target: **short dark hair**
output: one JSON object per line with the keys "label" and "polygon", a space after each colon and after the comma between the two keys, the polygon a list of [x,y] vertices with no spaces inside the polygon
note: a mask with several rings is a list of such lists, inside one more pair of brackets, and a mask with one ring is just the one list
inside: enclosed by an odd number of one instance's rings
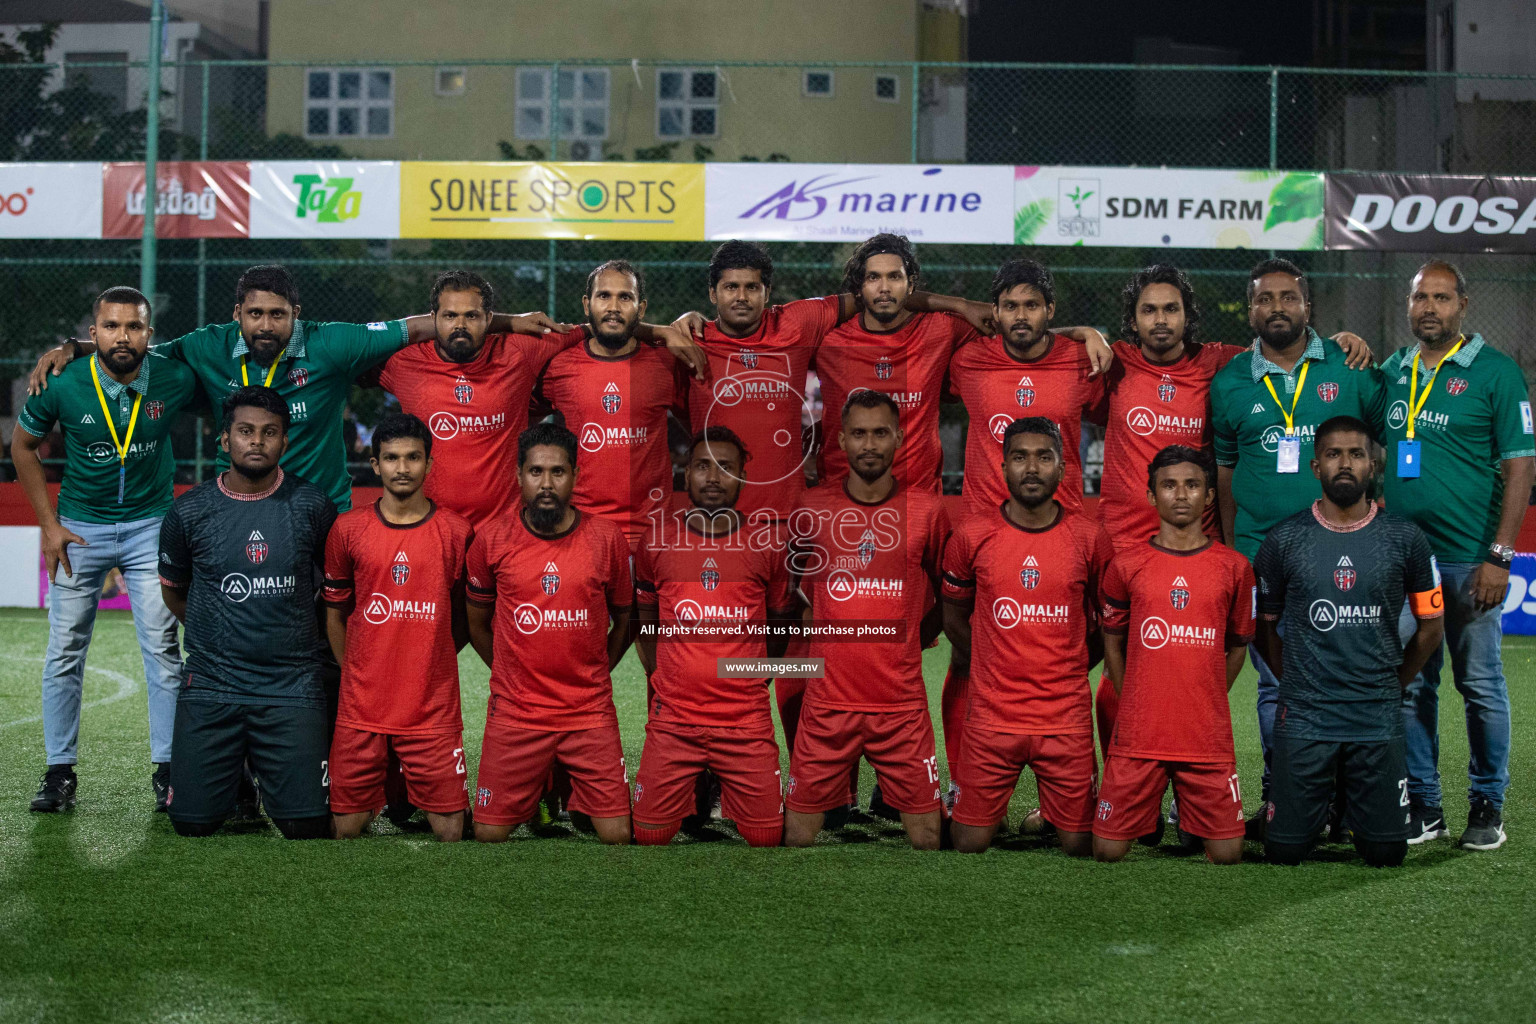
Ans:
{"label": "short dark hair", "polygon": [[461,291],[478,290],[481,296],[481,306],[487,313],[493,309],[494,294],[492,286],[485,278],[474,272],[462,269],[453,269],[439,273],[434,280],[430,294],[430,311],[435,314],[438,310],[440,295],[445,291]]}
{"label": "short dark hair", "polygon": [[1156,491],[1156,475],[1160,469],[1184,463],[1193,464],[1202,470],[1208,491],[1216,487],[1216,472],[1213,460],[1204,451],[1185,445],[1170,445],[1162,449],[1153,457],[1148,467],[1148,491]]}
{"label": "short dark hair", "polygon": [[416,416],[404,412],[392,411],[382,416],[374,429],[371,441],[372,454],[375,459],[379,458],[383,444],[389,441],[413,438],[422,441],[427,457],[431,455],[433,436],[425,423]]}
{"label": "short dark hair", "polygon": [[529,453],[534,447],[549,446],[561,448],[567,453],[571,467],[575,468],[577,464],[577,438],[570,430],[554,422],[540,422],[523,431],[518,438],[518,464],[519,468],[525,465]]}
{"label": "short dark hair", "polygon": [[296,285],[286,266],[274,265],[254,265],[243,272],[237,282],[235,292],[235,301],[237,305],[243,304],[245,298],[251,291],[265,291],[284,297],[292,306],[299,306],[299,296]]}
{"label": "short dark hair", "polygon": [[749,461],[750,455],[741,438],[731,429],[722,425],[713,425],[696,432],[690,440],[689,451],[690,458],[699,444],[707,442],[712,445],[716,443],[730,444],[736,447],[740,455],[743,466]]}
{"label": "short dark hair", "polygon": [[868,259],[876,255],[889,254],[898,256],[901,260],[910,285],[914,284],[920,275],[920,267],[910,240],[906,236],[890,233],[879,233],[859,244],[844,264],[842,291],[860,296]]}
{"label": "short dark hair", "polygon": [[1249,273],[1248,298],[1251,303],[1257,289],[1257,282],[1263,277],[1272,273],[1284,273],[1296,279],[1304,302],[1310,303],[1310,285],[1305,273],[1294,262],[1281,258],[1269,258],[1258,263]]}
{"label": "short dark hair", "polygon": [[883,407],[889,409],[899,425],[900,421],[900,409],[895,400],[888,393],[866,389],[853,391],[847,398],[842,406],[841,415],[842,420],[846,421],[850,410],[856,407],[870,409]]}
{"label": "short dark hair", "polygon": [[1467,293],[1466,280],[1461,270],[1454,264],[1442,259],[1436,258],[1425,261],[1416,271],[1414,277],[1416,278],[1427,270],[1435,269],[1447,271],[1454,277],[1456,290],[1458,297],[1465,297]]}
{"label": "short dark hair", "polygon": [[284,434],[289,431],[291,414],[287,401],[274,389],[260,385],[250,385],[238,389],[229,395],[223,405],[222,431],[227,432],[232,428],[235,410],[244,407],[258,408],[274,414],[281,418]]}
{"label": "short dark hair", "polygon": [[604,271],[615,271],[627,274],[635,280],[637,301],[645,301],[645,283],[643,275],[639,268],[626,259],[610,259],[598,265],[589,273],[584,294],[588,299],[592,296],[597,280]]}
{"label": "short dark hair", "polygon": [[1055,305],[1055,296],[1053,275],[1045,265],[1031,258],[1016,258],[1004,262],[998,269],[991,282],[991,302],[996,305],[1001,295],[1014,288],[1023,285],[1032,286],[1040,292],[1047,305]]}
{"label": "short dark hair", "polygon": [[1350,415],[1339,415],[1324,421],[1317,429],[1314,436],[1314,451],[1326,436],[1344,432],[1357,432],[1363,434],[1369,441],[1372,437],[1372,433],[1368,425],[1360,418]]}
{"label": "short dark hair", "polygon": [[1132,343],[1137,341],[1136,313],[1142,292],[1152,284],[1169,284],[1179,290],[1185,315],[1185,325],[1183,337],[1185,344],[1194,344],[1201,316],[1192,285],[1183,269],[1167,264],[1155,264],[1137,271],[1133,274],[1122,293],[1122,317],[1120,329],[1121,338]]}
{"label": "short dark hair", "polygon": [[149,299],[138,289],[128,286],[114,286],[107,289],[97,296],[93,303],[92,310],[93,319],[98,315],[102,304],[131,304],[144,307],[146,312],[146,323],[152,322],[152,306]]}
{"label": "short dark hair", "polygon": [[758,271],[765,290],[771,287],[773,272],[773,262],[767,248],[758,242],[732,239],[722,243],[712,254],[708,269],[710,288],[714,288],[727,270],[741,269]]}
{"label": "short dark hair", "polygon": [[1005,430],[1002,440],[1002,450],[1006,456],[1011,439],[1022,434],[1035,434],[1048,437],[1058,458],[1064,457],[1064,443],[1059,427],[1055,422],[1045,417],[1036,416],[1017,418],[1011,422]]}

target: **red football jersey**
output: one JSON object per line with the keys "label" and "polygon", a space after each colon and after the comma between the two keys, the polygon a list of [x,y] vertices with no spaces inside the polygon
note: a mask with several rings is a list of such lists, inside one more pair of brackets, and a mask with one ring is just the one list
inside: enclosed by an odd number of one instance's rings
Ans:
{"label": "red football jersey", "polygon": [[836,487],[849,473],[847,457],[838,444],[842,407],[851,392],[872,389],[890,394],[899,406],[905,441],[896,453],[893,474],[901,486],[940,493],[943,456],[939,435],[939,405],[952,354],[960,346],[980,337],[962,318],[946,313],[918,313],[897,329],[871,332],[862,325],[862,317],[853,317],[828,333],[817,351],[814,365],[821,383],[823,437],[818,459],[819,483]]}
{"label": "red football jersey", "polygon": [[465,556],[473,531],[466,518],[435,504],[424,519],[408,526],[389,523],[382,517],[377,502],[339,516],[326,542],[324,600],[335,605],[356,601],[348,621],[336,724],[365,731],[405,736],[457,732],[462,729],[457,653],[452,631],[452,592],[464,577]]}
{"label": "red football jersey", "polygon": [[1175,553],[1146,541],[1118,552],[1105,575],[1102,589],[1105,633],[1127,634],[1126,670],[1109,753],[1146,759],[1186,762],[1225,762],[1234,758],[1225,661],[1227,648],[1250,642],[1254,633],[1256,591],[1254,574],[1246,558],[1214,540],[1196,551]]}
{"label": "red football jersey", "polygon": [[667,411],[681,408],[687,384],[684,366],[666,350],[642,344],[627,356],[611,357],[593,354],[594,342],[568,348],[549,362],[540,385],[541,394],[563,415],[566,425],[579,439],[578,472],[572,502],[577,508],[617,522],[632,545],[661,514],[672,496],[672,465],[667,436]]}
{"label": "red football jersey", "polygon": [[[793,568],[801,574],[801,591],[810,601],[813,621],[839,630],[836,635],[812,635],[808,656],[825,659],[825,676],[806,680],[805,702],[825,709],[855,711],[927,710],[928,702],[922,673],[921,620],[936,598],[931,581],[937,576],[951,527],[940,496],[924,489],[898,487],[883,501],[869,506],[851,498],[840,483],[809,489],[790,520]],[[860,626],[889,631],[872,639],[858,639]]]}
{"label": "red football jersey", "polygon": [[805,486],[802,414],[807,404],[807,372],[821,339],[837,324],[839,296],[827,296],[768,307],[755,333],[744,339],[721,334],[715,321],[707,322],[701,344],[709,358],[713,379],[709,384],[690,378],[688,400],[691,430],[696,433],[710,426],[722,425],[734,431],[748,448],[749,456],[737,510],[750,518],[754,513],[783,520],[796,505]]}
{"label": "red football jersey", "polygon": [[657,636],[656,669],[650,679],[656,703],[665,704],[676,719],[699,726],[760,729],[771,737],[773,728],[767,690],[768,678],[719,678],[717,658],[765,658],[767,640],[747,627],[765,624],[768,611],[797,607],[783,550],[753,549],[751,526],[743,525],[730,535],[706,536],[690,527],[669,526],[662,538],[647,535],[636,557],[636,602],[656,607],[661,631],[692,627],[700,631],[693,635]]}
{"label": "red football jersey", "polygon": [[[1105,376],[1105,402],[1101,407],[1101,417],[1106,426],[1099,516],[1118,548],[1141,544],[1159,532],[1158,514],[1147,498],[1146,471],[1154,456],[1163,448],[1177,443],[1210,452],[1213,438],[1209,407],[1210,382],[1216,373],[1245,348],[1219,344],[1190,345],[1178,361],[1164,365],[1149,363],[1139,346],[1118,340],[1114,345],[1116,360]],[[1217,505],[1213,500],[1203,520],[1208,536],[1219,536]]]}
{"label": "red football jersey", "polygon": [[478,357],[464,364],[443,360],[432,341],[410,345],[391,356],[383,368],[379,383],[398,398],[403,410],[425,421],[434,435],[433,464],[423,489],[431,500],[466,517],[476,528],[493,516],[516,507],[520,499],[516,482],[517,437],[528,425],[529,404],[538,375],[553,356],[586,338],[581,330],[561,335],[488,334]]}
{"label": "red football jersey", "polygon": [[996,732],[1029,735],[1092,734],[1092,696],[1088,681],[1088,631],[1096,615],[1099,585],[1114,548],[1100,525],[1063,509],[1054,525],[1038,531],[1017,526],[1000,507],[991,513],[971,516],[957,528],[944,554],[943,597],[958,603],[975,602],[971,620],[971,667],[967,721]]}
{"label": "red football jersey", "polygon": [[1068,511],[1079,512],[1084,507],[1080,447],[1082,421],[1102,400],[1102,378],[1090,378],[1091,365],[1084,346],[1054,333],[1044,356],[1027,362],[1014,359],[999,336],[968,344],[956,352],[950,367],[951,388],[964,404],[969,415],[963,490],[966,514],[991,514],[1009,497],[1002,467],[1002,438],[1009,424],[1020,417],[1042,416],[1056,423],[1062,433],[1065,474],[1055,497]]}
{"label": "red football jersey", "polygon": [[517,727],[547,731],[582,730],[610,723],[615,717],[607,650],[609,611],[631,608],[633,599],[628,546],[621,529],[611,521],[579,512],[572,528],[554,538],[535,535],[517,515],[496,519],[478,533],[467,557],[467,598],[480,604],[495,604],[493,665],[490,681],[491,694],[509,705]]}

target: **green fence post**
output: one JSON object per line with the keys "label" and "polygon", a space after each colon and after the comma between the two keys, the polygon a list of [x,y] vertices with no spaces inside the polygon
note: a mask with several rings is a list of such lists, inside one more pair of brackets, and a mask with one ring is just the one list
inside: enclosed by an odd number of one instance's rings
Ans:
{"label": "green fence post", "polygon": [[920,63],[915,61],[911,64],[910,107],[911,132],[910,155],[910,162],[917,163],[919,152],[919,101]]}
{"label": "green fence post", "polygon": [[[550,149],[549,158],[552,162],[558,158],[559,126],[559,102],[560,94],[559,79],[560,63],[555,61],[551,73],[550,96]],[[546,268],[547,286],[546,304],[548,314],[557,321],[561,320],[556,312],[557,306],[556,268],[557,248],[556,239],[552,237],[547,242]]]}
{"label": "green fence post", "polygon": [[1279,68],[1272,66],[1270,72],[1269,119],[1269,169],[1278,169],[1278,128]]}
{"label": "green fence post", "polygon": [[[208,160],[209,138],[209,104],[210,64],[204,60],[201,71],[200,126],[199,160]],[[197,277],[195,323],[199,326],[206,324],[206,253],[207,239],[199,239],[196,265]],[[195,421],[194,450],[194,481],[202,482],[205,465],[204,454],[204,419],[200,414]]]}
{"label": "green fence post", "polygon": [[145,206],[143,214],[140,291],[153,302],[156,284],[156,263],[157,255],[155,213],[157,193],[158,136],[160,125],[160,97],[161,39],[164,22],[163,0],[151,0],[150,41],[146,97],[147,111],[144,167],[145,173]]}

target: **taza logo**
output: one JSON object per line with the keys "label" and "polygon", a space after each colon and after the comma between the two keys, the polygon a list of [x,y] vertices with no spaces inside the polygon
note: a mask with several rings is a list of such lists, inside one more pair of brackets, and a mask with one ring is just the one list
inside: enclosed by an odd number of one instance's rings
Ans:
{"label": "taza logo", "polygon": [[360,215],[362,195],[361,190],[352,190],[353,178],[341,177],[322,179],[321,175],[309,174],[294,175],[293,183],[300,189],[295,211],[296,218],[305,219],[312,211],[318,223],[338,223],[353,219]]}

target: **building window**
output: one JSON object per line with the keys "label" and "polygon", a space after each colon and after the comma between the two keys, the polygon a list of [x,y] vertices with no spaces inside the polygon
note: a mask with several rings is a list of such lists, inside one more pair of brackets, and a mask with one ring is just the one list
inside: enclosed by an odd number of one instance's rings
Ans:
{"label": "building window", "polygon": [[896,75],[879,74],[874,77],[874,96],[877,101],[894,102],[899,101],[899,79]]}
{"label": "building window", "polygon": [[[610,85],[610,72],[605,68],[560,69],[558,80],[559,135],[561,139],[599,141],[607,138]],[[517,96],[514,131],[519,139],[546,139],[550,137],[551,68],[519,68],[517,74]]]}
{"label": "building window", "polygon": [[657,137],[667,139],[719,136],[719,77],[716,72],[686,69],[666,69],[657,71]]}
{"label": "building window", "polygon": [[811,70],[805,72],[803,76],[803,93],[809,97],[831,97],[834,93],[834,73],[830,70]]}
{"label": "building window", "polygon": [[306,70],[305,134],[310,137],[364,137],[383,138],[392,136],[393,118],[393,72],[389,69],[310,69]]}
{"label": "building window", "polygon": [[462,95],[466,92],[467,80],[467,70],[463,68],[437,68],[435,75],[435,93],[440,96],[453,96]]}

